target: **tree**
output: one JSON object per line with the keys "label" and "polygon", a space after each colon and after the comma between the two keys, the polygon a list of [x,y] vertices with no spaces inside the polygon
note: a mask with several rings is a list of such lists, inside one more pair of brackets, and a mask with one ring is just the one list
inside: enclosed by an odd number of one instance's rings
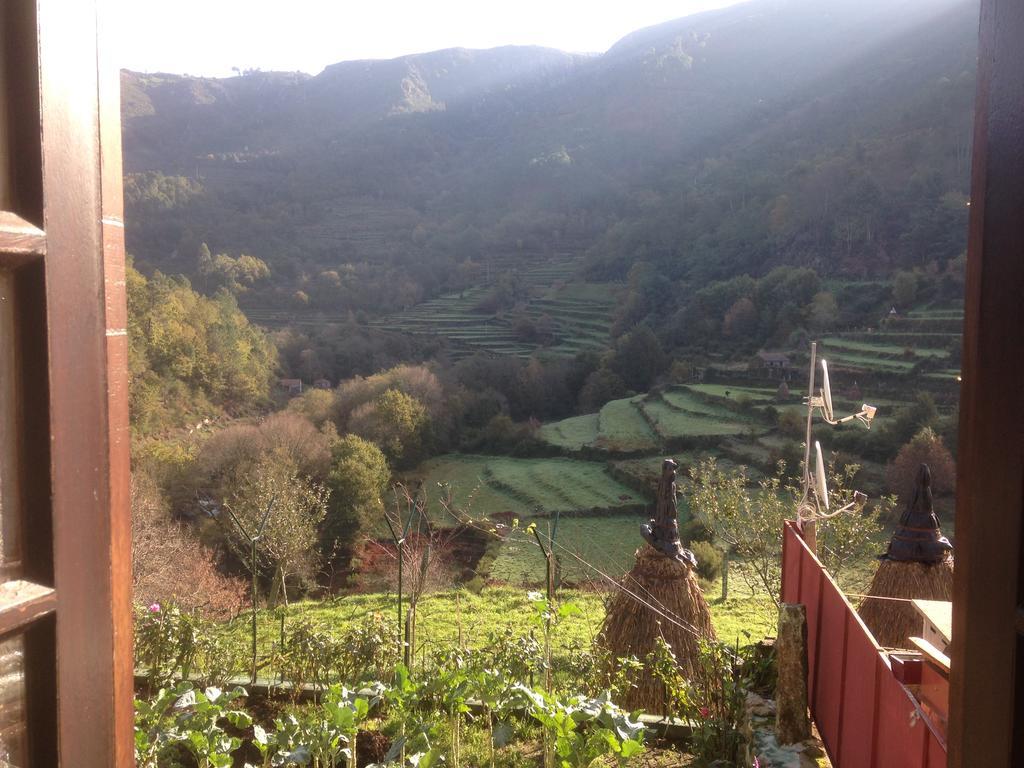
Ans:
{"label": "tree", "polygon": [[[891,518],[896,500],[892,497],[881,497],[872,503],[818,522],[818,558],[834,578],[839,581],[846,567],[863,559],[875,551],[877,535],[881,530],[881,520]],[[838,459],[837,454],[833,454],[826,468],[830,505],[833,510],[844,506],[851,500],[855,481],[860,471],[860,466],[854,463],[842,464]]]}
{"label": "tree", "polygon": [[[258,566],[274,574],[269,603],[275,604],[279,596],[287,603],[287,585],[290,578],[304,586],[312,580],[321,561],[318,545],[318,527],[326,516],[329,491],[323,486],[299,474],[296,461],[281,449],[262,453],[252,467],[240,467],[229,480],[226,505],[250,535],[258,530],[269,507],[270,513],[257,544]],[[240,558],[248,560],[250,541],[246,534],[228,522],[222,513],[221,518],[226,530],[228,540]]]}
{"label": "tree", "polygon": [[908,307],[913,304],[916,299],[918,290],[918,279],[915,273],[906,271],[902,271],[897,273],[893,280],[893,299],[897,306],[902,309]]}
{"label": "tree", "polygon": [[918,467],[922,464],[927,464],[931,472],[933,490],[937,493],[951,493],[955,487],[955,463],[950,452],[943,443],[942,438],[929,427],[924,427],[911,440],[901,447],[895,459],[887,465],[885,476],[887,487],[901,498],[906,499],[912,491]]}
{"label": "tree", "polygon": [[336,441],[332,450],[332,465],[327,478],[327,485],[331,493],[327,516],[324,521],[322,532],[326,553],[350,556],[359,535],[371,518],[383,513],[383,498],[390,481],[391,473],[385,455],[375,444],[355,435],[346,435]]}
{"label": "tree", "polygon": [[758,320],[757,309],[749,297],[742,297],[732,304],[725,314],[723,320],[723,332],[725,336],[747,339],[752,335],[756,328]]}
{"label": "tree", "polygon": [[349,420],[349,429],[354,433],[374,442],[391,458],[396,460],[409,455],[418,449],[423,431],[428,421],[427,412],[421,401],[393,387],[384,391],[373,400],[360,406],[353,411]]}
{"label": "tree", "polygon": [[331,458],[329,438],[298,413],[283,411],[272,415],[260,422],[237,422],[215,432],[205,441],[192,467],[193,491],[223,501],[229,496],[235,478],[257,472],[259,463],[266,454],[274,453],[287,459],[302,476],[320,478],[327,474]]}
{"label": "tree", "polygon": [[722,574],[722,600],[728,597],[729,562],[734,557],[744,558],[749,568],[743,571],[743,578],[753,590],[758,587],[778,601],[781,568],[780,559],[783,521],[796,513],[784,500],[781,491],[781,470],[775,477],[761,480],[759,492],[751,493],[745,466],[732,471],[721,470],[713,457],[691,468],[690,508],[698,515],[723,551]]}
{"label": "tree", "polygon": [[198,272],[205,284],[206,289],[210,291],[225,289],[235,295],[245,292],[258,282],[269,277],[270,273],[269,266],[261,259],[244,253],[236,257],[232,257],[226,254],[218,254],[211,257],[207,243],[201,243],[198,256]]}
{"label": "tree", "polygon": [[628,387],[636,391],[646,391],[656,376],[663,372],[667,363],[666,357],[659,341],[651,329],[645,325],[641,325],[619,340],[610,362],[610,368],[625,382]]}
{"label": "tree", "polygon": [[131,377],[131,415],[133,427],[143,433],[181,425],[197,417],[239,413],[268,402],[271,383],[277,360],[273,346],[262,331],[249,323],[230,294],[223,292],[211,299],[196,293],[185,278],[173,278],[157,273],[149,280],[129,264],[126,273],[129,313],[129,358]]}
{"label": "tree", "polygon": [[135,468],[131,480],[132,539],[132,583],[135,602],[147,605],[173,602],[185,609],[196,610],[213,617],[222,618],[233,616],[245,602],[246,585],[243,580],[223,575],[217,567],[217,552],[206,547],[183,525],[175,520],[156,482],[148,472]]}
{"label": "tree", "polygon": [[[728,560],[733,556],[743,559],[747,567],[741,573],[752,590],[760,589],[779,603],[781,572],[781,550],[784,521],[795,518],[802,495],[801,487],[785,483],[785,465],[780,461],[775,476],[762,479],[752,491],[744,466],[730,471],[720,469],[712,457],[691,468],[690,507],[712,533],[723,551],[723,600],[728,596]],[[874,546],[874,538],[880,529],[879,517],[891,513],[893,499],[882,499],[873,506],[851,511],[820,522],[818,529],[819,554],[824,565],[837,579],[844,566],[869,553]],[[840,468],[833,457],[827,468],[830,504],[834,510],[848,503],[852,494],[849,489],[860,468],[853,463]]]}
{"label": "tree", "polygon": [[823,331],[834,327],[838,317],[839,311],[838,305],[834,295],[830,292],[823,291],[816,294],[812,300],[808,315],[808,322],[811,328],[816,331]]}
{"label": "tree", "polygon": [[920,391],[915,393],[913,402],[897,411],[893,419],[889,420],[881,433],[878,447],[887,451],[890,456],[898,447],[911,440],[913,436],[926,427],[934,428],[939,424],[940,415],[934,399],[930,393]]}
{"label": "tree", "polygon": [[328,390],[314,388],[305,390],[301,396],[293,398],[288,402],[287,409],[301,415],[307,419],[315,426],[320,427],[331,418],[333,412],[335,400],[334,393]]}
{"label": "tree", "polygon": [[587,377],[579,395],[579,410],[584,413],[595,411],[611,400],[623,397],[627,394],[628,390],[626,383],[618,374],[606,368],[600,368],[592,373]]}

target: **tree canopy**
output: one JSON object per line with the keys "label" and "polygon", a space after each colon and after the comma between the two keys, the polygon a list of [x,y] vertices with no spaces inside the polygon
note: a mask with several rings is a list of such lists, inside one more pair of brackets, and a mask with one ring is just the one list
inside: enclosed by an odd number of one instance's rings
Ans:
{"label": "tree canopy", "polygon": [[223,290],[211,299],[195,292],[186,279],[166,276],[158,272],[148,279],[129,264],[127,272],[131,384],[132,425],[143,433],[184,424],[187,419],[224,413],[236,414],[268,402],[276,360],[275,349],[264,333],[249,322],[239,309],[233,296]]}

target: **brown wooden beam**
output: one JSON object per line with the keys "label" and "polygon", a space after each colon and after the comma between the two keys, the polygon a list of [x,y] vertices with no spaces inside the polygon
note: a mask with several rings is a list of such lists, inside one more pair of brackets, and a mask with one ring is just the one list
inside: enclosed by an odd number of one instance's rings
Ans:
{"label": "brown wooden beam", "polygon": [[19,266],[31,257],[44,255],[46,248],[46,237],[44,232],[16,214],[8,211],[0,211],[0,266],[9,268]]}
{"label": "brown wooden beam", "polygon": [[1021,692],[1016,615],[1021,595],[1020,570],[1022,494],[1024,481],[1021,428],[1024,423],[1024,174],[1024,2],[1018,0],[982,0],[965,305],[965,320],[957,482],[956,558],[950,702],[949,767],[1007,768],[1021,764],[1024,754],[1014,742],[1015,726],[1024,714],[1018,708]]}
{"label": "brown wooden beam", "polygon": [[53,540],[57,599],[56,638],[59,714],[57,734],[61,765],[85,768],[126,768],[132,764],[132,729],[130,617],[125,581],[129,554],[126,539],[126,436],[122,427],[126,377],[121,352],[108,343],[108,318],[125,300],[116,285],[121,276],[111,266],[118,256],[105,257],[98,106],[102,90],[97,77],[96,9],[93,3],[40,0],[38,5],[43,146],[44,229],[47,235],[45,274],[48,329]]}
{"label": "brown wooden beam", "polygon": [[0,584],[0,636],[21,628],[29,623],[54,611],[57,604],[55,591],[50,588],[22,580],[13,580]]}

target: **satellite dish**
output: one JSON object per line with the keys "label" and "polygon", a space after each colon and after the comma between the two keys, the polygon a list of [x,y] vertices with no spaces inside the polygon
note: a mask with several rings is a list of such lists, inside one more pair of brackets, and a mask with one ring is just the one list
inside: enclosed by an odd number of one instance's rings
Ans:
{"label": "satellite dish", "polygon": [[827,362],[825,359],[821,359],[821,364],[823,372],[823,379],[822,394],[825,419],[831,422],[834,417],[834,413]]}
{"label": "satellite dish", "polygon": [[815,487],[819,502],[828,510],[829,508],[829,497],[822,451],[819,441],[815,441],[816,456],[815,479]]}

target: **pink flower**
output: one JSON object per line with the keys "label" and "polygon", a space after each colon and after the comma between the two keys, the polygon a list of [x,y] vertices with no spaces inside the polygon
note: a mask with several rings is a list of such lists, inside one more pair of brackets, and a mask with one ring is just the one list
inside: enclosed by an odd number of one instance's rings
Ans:
{"label": "pink flower", "polygon": [[760,764],[759,759],[755,756],[752,768],[760,768]]}
{"label": "pink flower", "polygon": [[154,603],[148,606],[148,611],[151,613],[156,613],[160,612],[161,608],[160,603]]}
{"label": "pink flower", "polygon": [[705,706],[701,706],[698,711],[701,717],[705,719],[709,718],[710,712],[709,708]]}

